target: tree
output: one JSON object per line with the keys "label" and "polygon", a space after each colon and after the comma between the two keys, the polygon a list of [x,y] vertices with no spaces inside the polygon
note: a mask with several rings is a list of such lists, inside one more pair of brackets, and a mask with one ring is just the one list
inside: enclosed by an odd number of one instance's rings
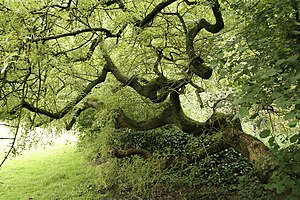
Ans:
{"label": "tree", "polygon": [[[1,58],[2,62],[1,77],[1,121],[8,121],[17,127],[9,153],[13,150],[20,126],[30,128],[48,124],[59,127],[64,124],[67,130],[71,129],[82,112],[88,109],[100,110],[104,107],[112,107],[115,113],[115,128],[127,128],[137,130],[149,130],[169,124],[173,124],[185,132],[194,135],[213,135],[221,132],[224,138],[216,142],[207,149],[207,153],[214,153],[232,147],[250,160],[263,181],[267,180],[269,168],[273,163],[271,154],[264,143],[243,131],[238,115],[232,110],[240,105],[244,106],[239,110],[240,116],[245,117],[253,104],[258,105],[270,96],[266,96],[260,103],[260,96],[255,95],[250,99],[248,95],[259,93],[271,85],[279,88],[271,94],[279,101],[285,81],[277,75],[285,72],[287,77],[294,80],[288,87],[294,95],[292,100],[283,108],[292,112],[294,117],[299,116],[297,108],[290,110],[290,106],[299,105],[295,92],[299,90],[299,69],[292,68],[299,59],[299,52],[293,47],[285,47],[285,53],[271,60],[266,45],[281,45],[280,42],[254,43],[261,36],[248,31],[255,25],[264,23],[263,17],[270,21],[264,28],[272,27],[271,16],[261,14],[265,11],[259,1],[249,4],[241,4],[242,1],[225,1],[222,8],[218,0],[198,1],[178,0],[134,1],[117,0],[91,1],[53,1],[40,2],[33,1],[14,1],[0,3],[1,17]],[[217,88],[221,88],[218,84],[209,83],[210,78],[216,81],[223,79],[232,88],[234,92],[224,92],[221,98],[215,99],[210,103],[212,114],[205,122],[199,122],[186,115],[181,103],[181,98],[187,88],[194,91],[202,107],[209,106],[202,103],[203,94],[208,93],[211,88],[198,84],[203,80]],[[252,9],[256,9],[258,15],[253,15],[251,19],[246,19],[246,26],[236,29],[231,39],[235,37],[240,40],[230,43],[230,30],[224,29],[224,13],[230,17],[234,10],[239,12],[237,19],[250,16]],[[140,119],[126,107],[133,100],[140,103],[155,104],[158,112]],[[258,65],[262,61],[255,62],[256,54],[267,59],[264,63],[272,63],[279,67],[285,64],[291,64],[291,70],[278,71],[270,66]],[[299,27],[299,13],[297,4],[286,4],[285,8],[292,8],[283,15],[287,19],[294,15]],[[224,113],[218,112],[221,102],[227,102],[231,107],[230,112]],[[251,78],[262,70],[268,73],[267,83],[263,76]],[[258,108],[261,110],[273,107],[273,100]],[[285,41],[298,41],[299,32],[295,30],[296,39],[289,39]],[[268,39],[269,32],[265,31],[262,40]],[[232,24],[239,21],[232,19],[225,18]],[[237,99],[232,106],[230,96]],[[240,88],[247,92],[241,96]],[[292,78],[292,73],[298,73],[296,77]],[[286,57],[291,51],[295,54]],[[253,86],[253,82],[257,82],[258,86]],[[261,88],[260,92],[255,90]]]}

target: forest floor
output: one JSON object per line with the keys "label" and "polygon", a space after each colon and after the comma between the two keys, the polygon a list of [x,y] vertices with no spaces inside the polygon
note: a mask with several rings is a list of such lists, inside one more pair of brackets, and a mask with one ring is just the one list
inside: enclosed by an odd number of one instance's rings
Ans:
{"label": "forest floor", "polygon": [[97,168],[87,161],[85,159],[83,154],[76,149],[76,144],[69,144],[67,145],[61,144],[59,145],[51,146],[44,149],[35,150],[24,153],[24,154],[6,162],[0,170],[0,200],[72,200],[82,199],[87,200],[103,199],[101,198],[105,195],[95,191],[94,185],[100,181],[101,181],[101,174]]}

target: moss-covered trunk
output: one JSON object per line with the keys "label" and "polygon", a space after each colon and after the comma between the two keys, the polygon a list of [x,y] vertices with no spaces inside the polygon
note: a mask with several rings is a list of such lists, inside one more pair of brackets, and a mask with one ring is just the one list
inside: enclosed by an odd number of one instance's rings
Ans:
{"label": "moss-covered trunk", "polygon": [[139,121],[130,118],[122,111],[120,111],[116,121],[117,121],[117,128],[128,128],[138,130],[147,130],[160,127],[167,124],[173,124],[180,128],[184,132],[192,134],[195,136],[204,135],[211,135],[219,133],[223,133],[223,138],[221,141],[217,141],[206,149],[206,153],[213,154],[228,148],[232,148],[239,152],[244,156],[248,158],[257,174],[259,178],[262,182],[267,182],[269,178],[271,167],[274,164],[273,157],[268,148],[263,142],[252,136],[243,132],[241,123],[238,119],[234,119],[232,115],[219,114],[214,114],[205,122],[199,122],[191,119],[185,115],[181,107],[178,93],[174,92],[171,96],[171,105],[163,111],[161,115],[145,121]]}

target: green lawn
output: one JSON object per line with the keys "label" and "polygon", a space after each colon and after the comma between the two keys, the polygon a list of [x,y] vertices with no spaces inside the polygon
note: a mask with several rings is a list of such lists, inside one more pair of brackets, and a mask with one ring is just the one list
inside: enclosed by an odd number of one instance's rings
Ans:
{"label": "green lawn", "polygon": [[84,159],[82,154],[76,150],[75,145],[58,145],[60,146],[50,147],[42,150],[29,152],[12,160],[8,160],[4,165],[0,172],[0,200],[27,200],[31,198],[35,200],[66,200],[79,199],[90,200],[101,199],[105,196],[97,191],[97,183],[101,182],[101,174],[96,166],[90,166]]}

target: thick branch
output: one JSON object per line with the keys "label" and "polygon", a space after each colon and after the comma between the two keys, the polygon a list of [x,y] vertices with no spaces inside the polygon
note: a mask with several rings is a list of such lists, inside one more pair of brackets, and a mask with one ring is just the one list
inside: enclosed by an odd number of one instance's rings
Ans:
{"label": "thick branch", "polygon": [[[203,28],[209,32],[213,33],[217,33],[223,29],[224,28],[224,24],[222,16],[220,10],[220,6],[218,2],[218,0],[214,0],[214,2],[212,8],[214,16],[215,16],[216,22],[215,24],[210,24],[207,20],[202,18],[194,27],[187,32],[186,37],[186,50],[190,60],[194,59],[198,57],[195,52],[194,45],[194,40],[196,36]],[[195,73],[200,77],[205,79],[209,79],[211,77],[212,73],[212,69],[204,65],[200,62],[196,62],[197,60],[196,60],[191,63],[191,71]]]}
{"label": "thick branch", "polygon": [[166,7],[171,4],[177,1],[178,0],[168,0],[163,2],[162,2],[157,5],[149,14],[144,17],[142,21],[138,21],[136,24],[136,26],[143,27],[145,26],[154,19],[157,14]]}
{"label": "thick branch", "polygon": [[144,85],[141,84],[138,77],[134,76],[130,78],[123,75],[116,66],[113,62],[108,54],[105,50],[106,49],[102,48],[104,59],[106,60],[107,64],[107,69],[113,74],[115,78],[125,86],[128,86],[132,88],[139,94],[144,97],[149,99],[153,102],[155,103],[159,103],[165,100],[170,92],[178,89],[182,87],[188,83],[189,82],[185,79],[181,79],[176,81],[167,79],[166,77],[162,76],[160,76],[150,81],[149,81]]}
{"label": "thick branch", "polygon": [[[116,120],[116,128],[127,128],[141,131],[153,129],[164,126],[165,125],[171,123],[167,120],[168,119],[163,117],[167,114],[158,115],[160,116],[150,119],[151,120],[141,121],[139,122],[128,117],[125,114],[121,109],[119,112],[119,114]],[[169,112],[169,110],[167,109],[163,112]]]}
{"label": "thick branch", "polygon": [[125,6],[123,2],[121,1],[123,0],[108,0],[103,2],[106,4],[104,5],[109,6],[114,4],[118,4],[119,8],[121,9],[125,9]]}
{"label": "thick branch", "polygon": [[256,138],[250,135],[246,134],[239,128],[231,128],[233,129],[226,131],[228,132],[224,132],[224,142],[232,147],[237,151],[241,153],[241,154],[249,159],[253,166],[253,167],[257,174],[260,181],[264,183],[268,182],[270,176],[272,172],[272,167],[276,166],[275,165],[274,158],[272,154],[269,150],[267,146],[262,142]]}
{"label": "thick branch", "polygon": [[24,100],[22,104],[22,108],[23,107],[32,112],[38,113],[44,115],[55,119],[59,119],[60,117],[60,112],[54,113],[50,111],[43,109],[35,107],[29,103]]}
{"label": "thick branch", "polygon": [[195,136],[203,134],[212,134],[221,131],[223,127],[227,124],[230,119],[230,116],[222,114],[218,114],[211,116],[211,118],[204,123],[196,121],[192,119],[185,115],[181,107],[180,102],[179,95],[176,91],[170,94],[171,103],[160,115],[156,117],[151,119],[147,119],[146,121],[138,121],[127,117],[121,110],[117,119],[117,123],[116,128],[128,128],[136,130],[147,130],[157,128],[167,124],[173,124],[180,128],[184,132],[193,134]]}

